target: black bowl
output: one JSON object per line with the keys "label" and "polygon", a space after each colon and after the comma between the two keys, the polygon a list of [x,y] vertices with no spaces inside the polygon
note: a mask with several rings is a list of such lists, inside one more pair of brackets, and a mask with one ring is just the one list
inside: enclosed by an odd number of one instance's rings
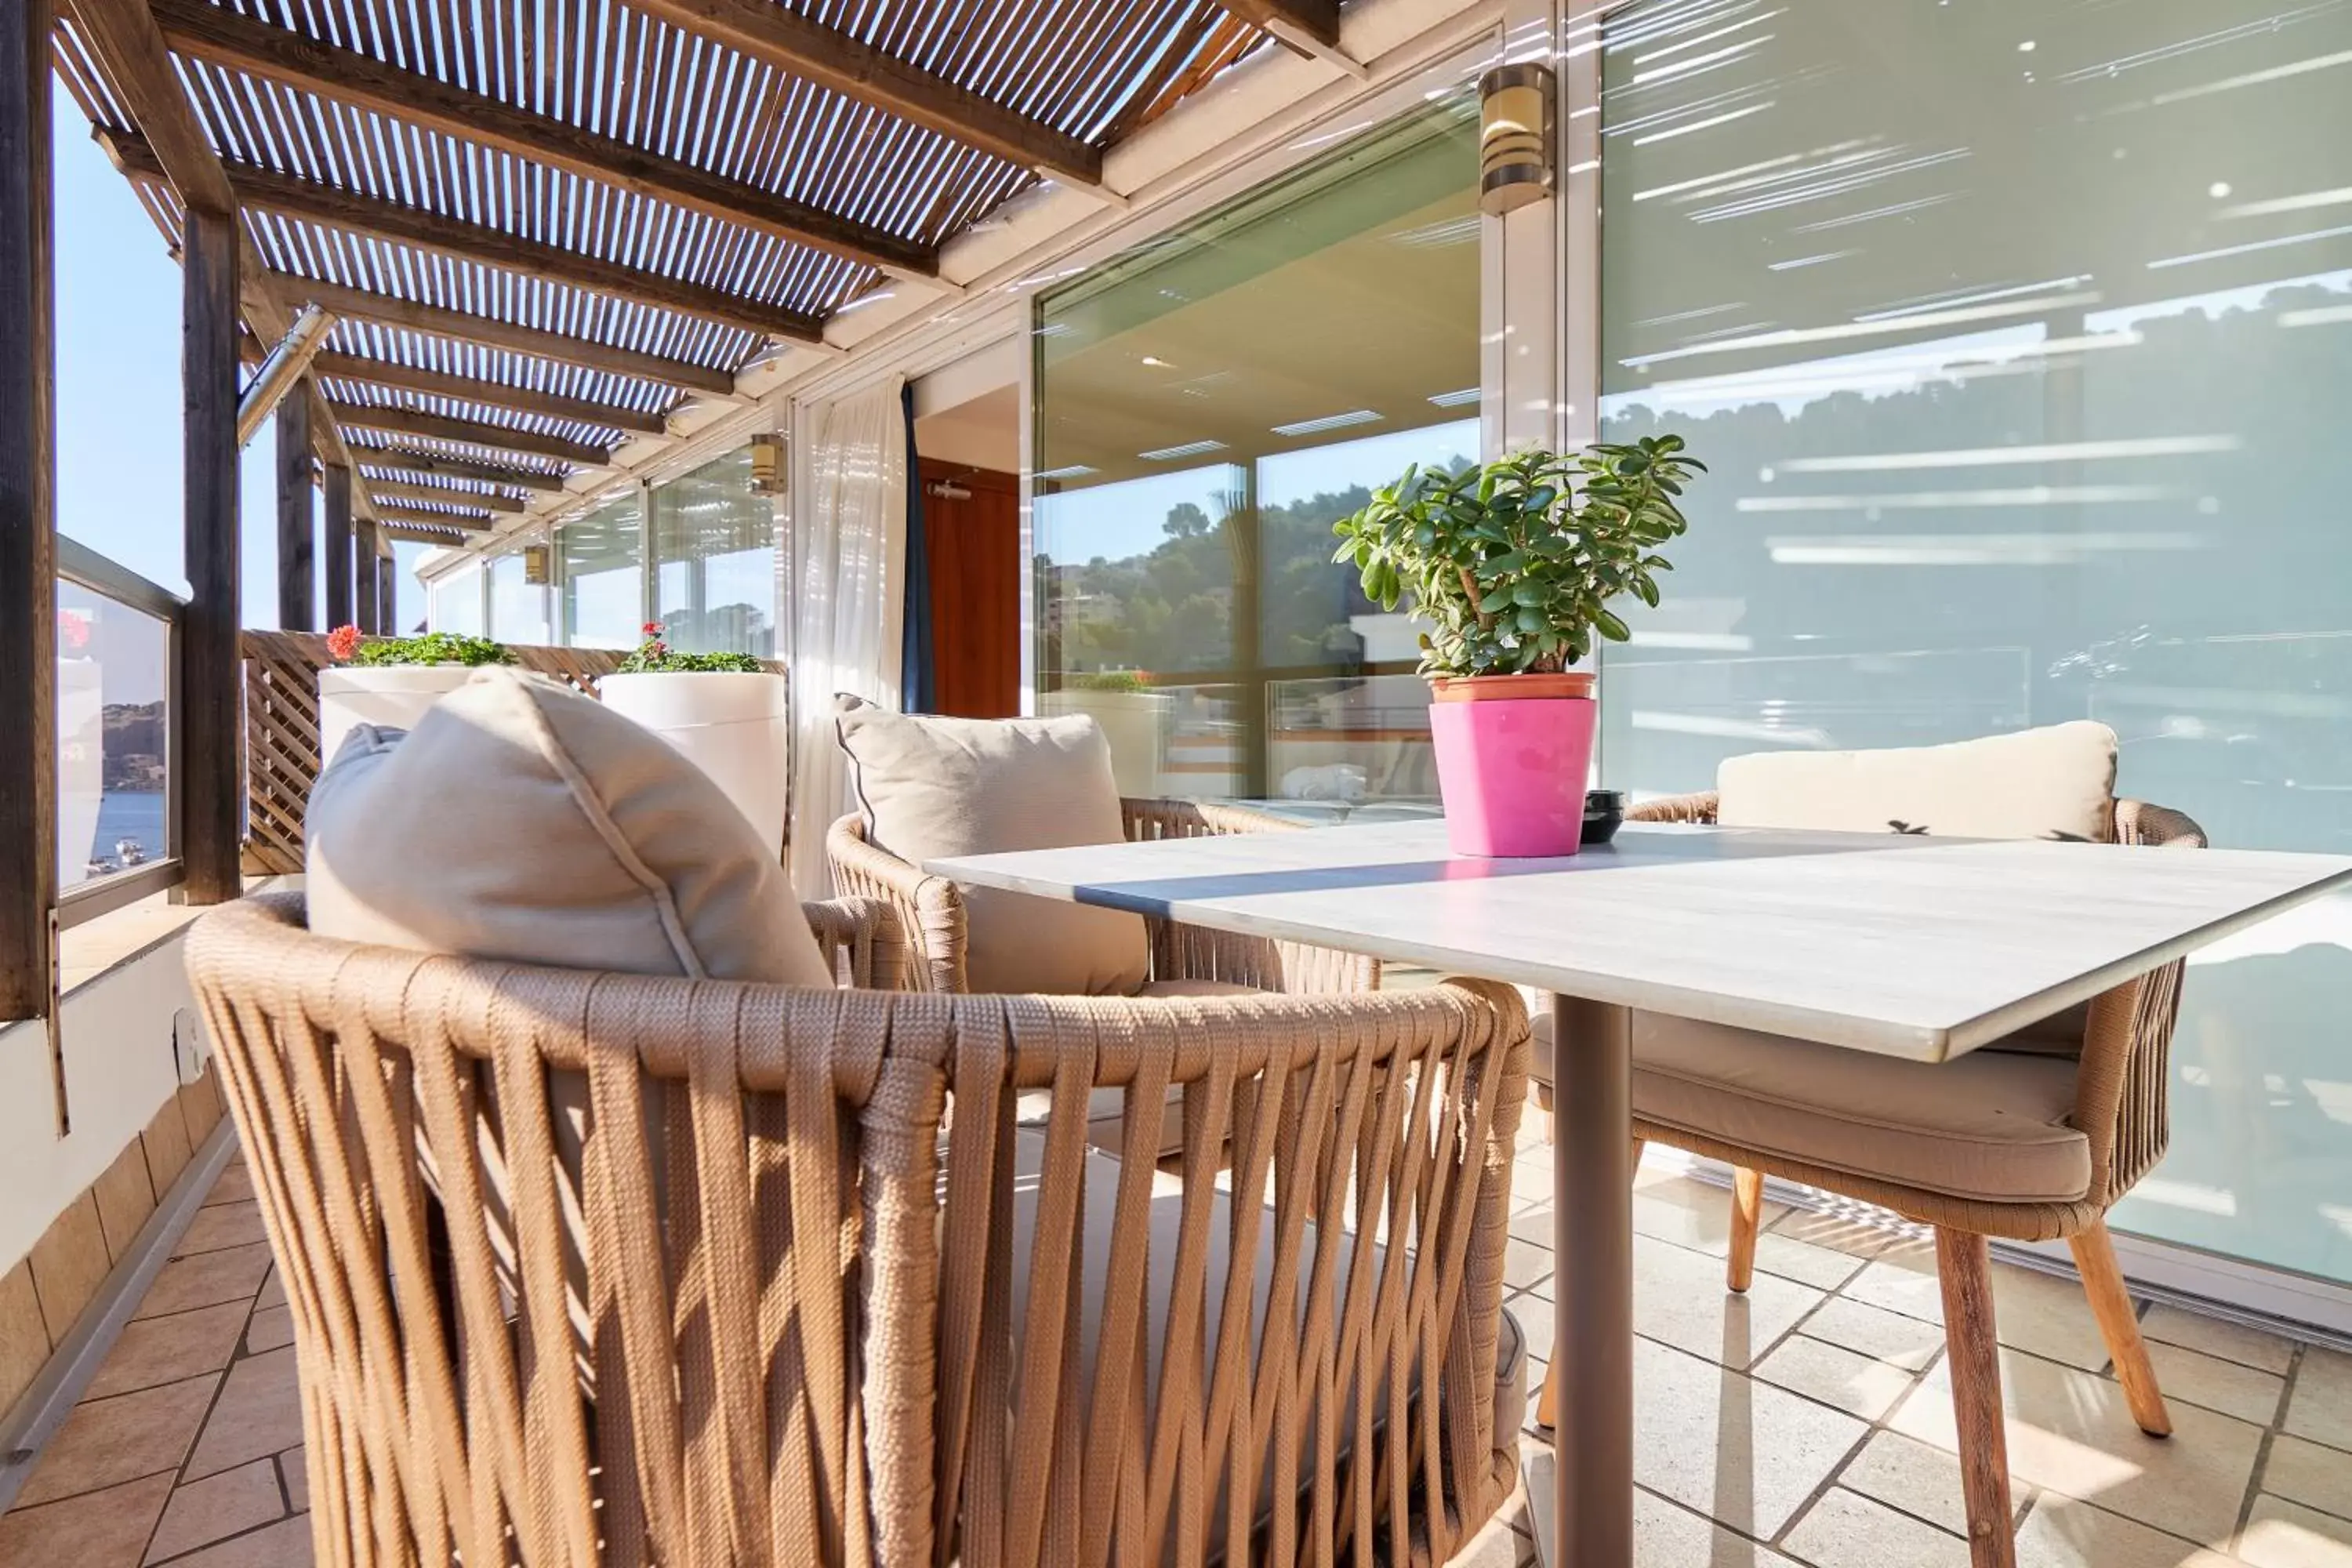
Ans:
{"label": "black bowl", "polygon": [[1587,846],[1604,845],[1610,842],[1624,819],[1625,799],[1623,792],[1612,790],[1591,790],[1587,793],[1580,843]]}

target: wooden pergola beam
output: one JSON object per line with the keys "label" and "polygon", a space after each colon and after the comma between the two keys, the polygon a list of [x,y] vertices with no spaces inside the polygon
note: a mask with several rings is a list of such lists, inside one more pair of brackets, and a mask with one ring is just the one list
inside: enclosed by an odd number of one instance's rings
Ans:
{"label": "wooden pergola beam", "polygon": [[394,504],[405,500],[458,507],[492,513],[519,514],[527,509],[524,500],[508,495],[402,481],[369,478],[363,481],[381,504]]}
{"label": "wooden pergola beam", "polygon": [[1327,47],[1337,47],[1339,35],[1339,0],[1219,0],[1223,10],[1278,37],[1294,30]]}
{"label": "wooden pergola beam", "polygon": [[152,9],[167,42],[184,55],[268,78],[333,100],[376,111],[430,130],[844,257],[899,277],[937,278],[937,252],[882,230],[447,83],[197,0],[152,0]]}
{"label": "wooden pergola beam", "polygon": [[865,43],[847,33],[802,16],[770,0],[632,0],[631,9],[722,44],[793,75],[1020,165],[1043,171],[1066,183],[1098,190],[1103,175],[1099,149]]}
{"label": "wooden pergola beam", "polygon": [[363,320],[423,334],[509,350],[515,353],[715,395],[732,395],[735,379],[729,372],[483,316],[287,274],[270,275],[281,293],[319,303],[342,317]]}
{"label": "wooden pergola beam", "polygon": [[330,402],[337,418],[356,428],[421,437],[492,449],[537,456],[583,467],[602,467],[610,460],[604,447],[484,422],[460,419],[398,408],[383,408]]}
{"label": "wooden pergola beam", "polygon": [[663,415],[518,387],[504,384],[335,353],[324,353],[313,360],[313,373],[325,377],[435,395],[551,418],[574,420],[618,431],[651,435],[666,434],[667,422]]}
{"label": "wooden pergola beam", "polygon": [[520,490],[559,494],[567,488],[562,476],[458,457],[420,451],[405,446],[358,446],[352,449],[362,468],[474,480]]}
{"label": "wooden pergola beam", "polygon": [[485,512],[453,512],[437,510],[389,506],[379,508],[380,528],[390,533],[395,526],[437,528],[469,534],[489,531],[495,520],[491,514]]}
{"label": "wooden pergola beam", "polygon": [[[479,225],[245,163],[224,165],[238,203],[295,219],[566,285],[765,336],[814,344],[824,342],[822,321],[800,312]],[[118,132],[100,138],[119,169],[131,179],[167,179],[166,167],[147,140]]]}

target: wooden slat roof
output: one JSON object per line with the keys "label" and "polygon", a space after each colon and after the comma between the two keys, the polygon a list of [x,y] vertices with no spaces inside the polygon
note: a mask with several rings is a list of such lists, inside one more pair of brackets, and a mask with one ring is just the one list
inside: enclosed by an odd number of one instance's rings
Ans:
{"label": "wooden slat roof", "polygon": [[[736,374],[776,342],[819,342],[830,315],[892,279],[935,280],[941,245],[1041,177],[1081,187],[1099,183],[1103,153],[1269,38],[1312,48],[1337,38],[1336,0],[68,0],[59,6],[58,64],[70,94],[175,247],[185,200],[238,202],[272,310],[310,300],[340,318],[312,376],[383,513],[414,528],[474,492],[528,496],[634,437],[660,434],[666,414],[690,396],[731,395]],[[101,39],[161,37],[189,112],[142,127],[126,105],[158,103],[153,82],[110,82]],[[191,123],[211,151],[193,195],[172,185],[190,169]]]}

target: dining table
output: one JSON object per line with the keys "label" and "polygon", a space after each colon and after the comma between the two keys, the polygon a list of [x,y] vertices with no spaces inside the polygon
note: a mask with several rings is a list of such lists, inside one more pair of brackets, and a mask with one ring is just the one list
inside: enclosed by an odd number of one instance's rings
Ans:
{"label": "dining table", "polygon": [[1452,854],[1444,821],[1433,818],[1242,835],[1053,848],[935,859],[925,869],[962,884],[1024,892],[1515,984],[1549,994],[1555,1033],[1555,1359],[1559,1379],[1549,1562],[1584,1568],[1631,1568],[1634,1551],[1631,1046],[1634,1012],[1671,1015],[1933,1064],[1958,1057],[2296,904],[2352,885],[2347,856],[1630,823],[1610,842],[1559,859],[1486,859]]}

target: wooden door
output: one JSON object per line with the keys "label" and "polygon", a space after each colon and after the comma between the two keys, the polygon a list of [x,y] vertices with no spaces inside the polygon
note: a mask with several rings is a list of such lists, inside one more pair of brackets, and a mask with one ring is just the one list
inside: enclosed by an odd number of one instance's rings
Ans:
{"label": "wooden door", "polygon": [[979,718],[1012,717],[1019,711],[1019,578],[1018,486],[1016,475],[925,458],[921,460],[936,672],[935,710],[942,714]]}

